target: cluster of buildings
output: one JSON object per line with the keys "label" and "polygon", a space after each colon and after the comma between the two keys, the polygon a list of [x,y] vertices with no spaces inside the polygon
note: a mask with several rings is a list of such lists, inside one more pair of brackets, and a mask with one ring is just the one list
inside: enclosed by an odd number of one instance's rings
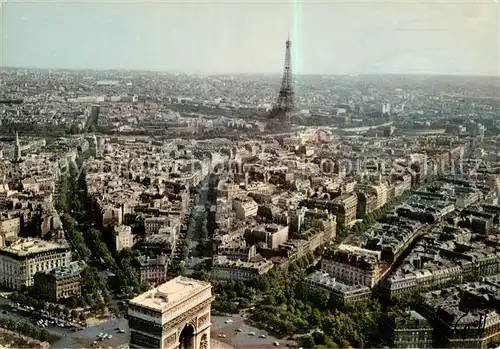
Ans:
{"label": "cluster of buildings", "polygon": [[500,293],[499,276],[483,277],[480,281],[457,284],[434,291],[423,293],[418,296],[419,300],[415,310],[400,310],[392,312],[382,317],[381,322],[381,328],[388,336],[391,347],[400,348],[416,347],[421,348],[486,348],[497,342],[500,338],[500,310],[498,304]]}
{"label": "cluster of buildings", "polygon": [[[455,217],[453,223],[463,229],[492,229],[493,214],[475,212],[470,208],[482,203],[489,207],[496,199],[496,176],[492,171],[466,176],[456,172],[459,166],[468,174],[473,164],[463,159],[470,146],[467,140],[444,136],[417,138],[383,139],[338,138],[325,129],[313,132],[304,131],[291,136],[283,136],[279,142],[264,137],[262,142],[233,143],[229,151],[231,162],[219,177],[217,202],[214,208],[217,225],[214,235],[215,249],[212,267],[212,279],[245,281],[257,279],[274,267],[284,267],[301,256],[311,255],[319,257],[323,248],[330,249],[338,231],[350,228],[374,217],[384,219],[357,233],[352,234],[330,253],[323,254],[321,270],[309,276],[304,283],[308,291],[316,287],[328,290],[342,304],[369,299],[374,288],[384,285],[388,296],[392,298],[390,283],[403,269],[394,270],[397,263],[425,236],[430,233],[430,228],[446,222],[449,217]],[[456,217],[457,212],[467,215],[462,218]]]}
{"label": "cluster of buildings", "polygon": [[439,289],[446,285],[469,280],[478,280],[483,276],[495,274],[500,272],[500,251],[497,246],[498,234],[493,231],[493,222],[497,214],[487,213],[479,206],[461,211],[460,215],[449,219],[428,229],[403,261],[401,265],[388,279],[385,285],[388,297],[406,297],[432,289]]}
{"label": "cluster of buildings", "polygon": [[60,176],[71,170],[80,173],[76,160],[79,155],[87,154],[88,158],[84,164],[90,204],[96,227],[103,232],[102,238],[114,253],[134,246],[146,249],[149,253],[140,255],[137,270],[141,280],[157,284],[165,281],[169,264],[177,246],[180,234],[193,207],[190,191],[206,177],[211,164],[210,153],[200,153],[187,141],[152,142],[141,139],[127,139],[90,136],[29,141],[17,135],[12,143],[2,143],[0,202],[0,283],[2,287],[18,290],[35,287],[45,299],[53,301],[78,295],[80,291],[82,265],[77,267],[72,264],[71,249],[66,241],[60,215],[55,207],[59,194]]}
{"label": "cluster of buildings", "polygon": [[433,325],[434,342],[436,346],[459,347],[464,348],[468,347],[483,348],[500,339],[500,320],[498,302],[500,293],[500,285],[498,276],[491,276],[476,282],[462,284],[437,291],[421,294],[418,310]]}
{"label": "cluster of buildings", "polygon": [[[436,93],[433,84],[406,83],[404,78],[380,78],[376,87],[364,77],[337,77],[333,86],[330,77],[303,77],[297,83],[295,123],[305,125],[312,122],[339,127],[300,127],[290,132],[263,136],[266,126],[258,116],[270,109],[275,93],[272,78],[109,72],[53,72],[3,69],[1,99],[21,101],[3,105],[0,114],[2,133],[13,139],[0,144],[0,286],[16,290],[34,287],[42,298],[54,302],[81,294],[83,265],[73,260],[56,206],[60,174],[76,164],[78,155],[90,154],[84,165],[91,210],[96,227],[114,254],[131,247],[140,251],[136,267],[140,281],[158,286],[130,302],[131,347],[176,347],[190,336],[176,327],[189,317],[197,330],[194,346],[207,348],[210,341],[210,284],[181,277],[167,282],[167,274],[194,208],[193,191],[208,189],[208,177],[217,183],[215,202],[200,200],[201,212],[207,202],[215,218],[210,278],[215,281],[256,281],[274,268],[285,268],[304,256],[320,267],[303,281],[304,292],[326,291],[338,305],[350,305],[370,299],[375,291],[389,300],[419,297],[418,308],[399,310],[381,319],[394,348],[456,347],[483,347],[500,337],[498,310],[499,281],[500,267],[499,195],[500,191],[499,143],[500,119],[495,99],[482,98],[497,81],[467,87],[470,91],[456,94],[454,81],[445,81]],[[189,298],[192,306],[189,311],[183,307]]]}
{"label": "cluster of buildings", "polygon": [[37,273],[42,273],[69,266],[72,260],[71,251],[70,247],[66,244],[59,244],[38,239],[28,238],[20,238],[11,243],[10,245],[0,248],[0,284],[4,287],[16,290],[22,290],[32,286],[35,284]]}
{"label": "cluster of buildings", "polygon": [[89,160],[86,167],[86,179],[91,207],[96,224],[103,232],[103,237],[116,253],[125,248],[135,248],[141,251],[137,271],[141,282],[147,281],[152,284],[159,284],[166,281],[168,268],[178,246],[189,217],[194,206],[192,191],[201,189],[207,183],[201,182],[207,177],[213,162],[211,153],[205,151],[190,141],[176,140],[161,142],[143,138],[109,137],[97,156]]}
{"label": "cluster of buildings", "polygon": [[[0,205],[1,209],[0,222],[0,286],[19,291],[34,287],[40,290],[40,297],[55,302],[61,299],[77,295],[81,292],[80,277],[82,266],[76,267],[72,261],[72,250],[65,240],[60,217],[54,206],[57,189],[57,180],[64,166],[71,164],[78,154],[78,147],[88,147],[88,142],[83,138],[56,141],[50,145],[43,139],[25,141],[16,134],[13,144],[2,144],[2,184],[0,188]],[[68,284],[68,276],[71,280]]]}
{"label": "cluster of buildings", "polygon": [[72,251],[65,238],[60,217],[55,207],[57,193],[58,179],[62,172],[72,165],[75,158],[82,149],[89,146],[87,140],[82,137],[70,139],[58,139],[49,144],[45,139],[26,140],[16,133],[13,142],[1,144],[2,183],[0,187],[0,285],[5,288],[20,291],[34,287],[40,290],[40,297],[55,302],[61,299],[71,297],[81,292],[80,275],[83,266],[76,267],[72,261]]}
{"label": "cluster of buildings", "polygon": [[[7,105],[0,114],[6,133],[21,130],[32,133],[72,134],[96,129],[104,133],[141,134],[154,136],[159,133],[175,136],[195,137],[225,135],[241,135],[251,130],[261,131],[265,128],[264,123],[250,119],[271,109],[274,99],[276,78],[263,76],[209,76],[193,74],[163,74],[143,72],[80,72],[4,69],[2,76],[3,86],[2,99],[23,101],[19,104]],[[424,80],[421,86],[414,86],[414,82],[401,77],[396,81],[386,77],[377,77],[376,87],[370,77],[336,77],[334,86],[330,77],[304,76],[297,83],[295,102],[298,109],[293,121],[303,124],[340,125],[346,134],[367,133],[372,136],[383,135],[422,137],[437,135],[449,135],[479,137],[490,134],[500,126],[494,99],[482,99],[474,97],[491,93],[480,86],[468,86],[469,91],[461,95],[452,90],[455,82],[441,84],[439,96],[435,94],[435,80]],[[477,150],[478,154],[488,155],[492,161],[498,159],[495,150],[485,146]],[[496,86],[497,81],[485,81],[485,86]],[[389,127],[370,127],[385,124]]]}
{"label": "cluster of buildings", "polygon": [[311,256],[321,248],[332,243],[336,236],[338,215],[323,208],[308,208],[299,204],[311,195],[311,183],[306,172],[309,168],[319,174],[319,166],[306,163],[304,159],[298,156],[299,148],[307,141],[314,143],[316,136],[310,133],[300,137],[286,138],[287,146],[283,146],[270,139],[265,139],[263,143],[253,142],[233,145],[229,150],[231,160],[219,177],[217,189],[217,201],[214,210],[217,227],[214,233],[215,250],[212,266],[212,277],[216,280],[254,280],[265,274],[273,267],[286,267],[292,262],[302,257]]}

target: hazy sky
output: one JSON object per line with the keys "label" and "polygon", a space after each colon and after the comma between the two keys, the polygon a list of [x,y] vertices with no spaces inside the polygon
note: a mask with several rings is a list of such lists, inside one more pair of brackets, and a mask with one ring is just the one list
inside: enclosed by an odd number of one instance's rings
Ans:
{"label": "hazy sky", "polygon": [[2,0],[1,20],[1,65],[46,68],[134,69],[208,73],[281,73],[284,56],[284,42],[289,31],[292,42],[294,72],[306,74],[415,73],[500,75],[500,9],[497,1],[463,3],[453,0],[445,2],[401,2],[380,1],[372,2],[295,0],[291,1],[194,1],[96,1],[86,0],[53,2],[49,0]]}

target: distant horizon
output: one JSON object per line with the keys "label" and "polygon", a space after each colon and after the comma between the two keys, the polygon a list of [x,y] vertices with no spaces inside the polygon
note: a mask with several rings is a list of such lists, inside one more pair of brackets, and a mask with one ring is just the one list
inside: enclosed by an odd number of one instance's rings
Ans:
{"label": "distant horizon", "polygon": [[[91,68],[51,68],[15,66],[1,66],[0,70],[29,70],[48,71],[101,72],[126,72],[149,73],[154,73],[174,75],[191,75],[214,76],[275,76],[282,77],[282,72],[266,73],[267,72],[257,73],[244,73],[240,72],[228,73],[212,73],[177,71],[138,69],[104,68],[99,69]],[[493,78],[498,78],[500,82],[500,74],[496,75],[492,75],[477,73],[473,74],[455,73],[413,73],[368,73],[350,74],[346,73],[328,74],[322,74],[318,73],[310,74],[300,74],[292,73],[293,77],[323,76],[328,77],[346,77],[369,76],[407,76],[438,77],[470,77]]]}
{"label": "distant horizon", "polygon": [[230,0],[218,1],[129,1],[59,0],[55,2],[40,0],[9,0],[2,3],[0,34],[0,65],[49,69],[154,71],[206,75],[269,75],[281,74],[284,62],[285,44],[288,34],[291,41],[292,69],[296,76],[319,75],[379,75],[500,76],[500,4],[496,2],[388,2],[384,0],[352,1],[333,0],[329,1],[292,0],[275,2]]}

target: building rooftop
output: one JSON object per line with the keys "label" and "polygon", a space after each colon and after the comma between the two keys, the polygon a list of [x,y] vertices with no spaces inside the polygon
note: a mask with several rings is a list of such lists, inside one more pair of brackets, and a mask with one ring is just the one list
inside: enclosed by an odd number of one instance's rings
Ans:
{"label": "building rooftop", "polygon": [[[211,288],[211,284],[208,282],[200,281],[184,277],[177,277],[159,286],[136,297],[130,301],[130,304],[151,309],[162,313],[170,309],[195,295]],[[206,298],[211,298],[211,295]]]}
{"label": "building rooftop", "polygon": [[229,259],[225,256],[217,256],[214,261],[213,266],[215,268],[225,268],[223,267],[231,268],[235,268],[253,270],[257,271],[268,270],[273,266],[273,262],[269,260],[262,260],[258,262],[252,262],[237,260],[233,260]]}
{"label": "building rooftop", "polygon": [[158,255],[153,258],[151,258],[148,256],[142,255],[137,258],[141,266],[141,267],[154,266],[163,266],[168,263],[168,260],[166,255]]}
{"label": "building rooftop", "polygon": [[77,261],[75,261],[66,266],[63,266],[57,267],[53,269],[40,272],[46,275],[51,275],[57,279],[63,278],[71,276],[79,276],[84,267],[84,263]]}
{"label": "building rooftop", "polygon": [[317,284],[336,291],[340,293],[346,293],[358,291],[371,291],[368,287],[357,284],[358,285],[348,285],[338,281],[334,278],[329,276],[327,273],[323,273],[320,271],[316,271],[311,274],[307,276],[306,281],[308,282]]}
{"label": "building rooftop", "polygon": [[400,309],[390,313],[390,316],[394,318],[395,323],[398,329],[432,329],[432,328],[428,321],[422,315],[417,312],[413,310],[406,310]]}
{"label": "building rooftop", "polygon": [[18,240],[14,242],[9,246],[1,248],[0,251],[9,253],[21,256],[29,255],[30,254],[44,252],[58,249],[67,248],[67,246],[54,243],[38,239],[28,238],[24,238]]}
{"label": "building rooftop", "polygon": [[459,285],[437,291],[433,291],[421,294],[422,299],[424,306],[439,313],[441,317],[450,327],[461,326],[469,326],[484,318],[486,327],[496,326],[500,321],[500,315],[498,311],[498,302],[500,294],[500,289],[498,285],[486,282],[476,282]]}

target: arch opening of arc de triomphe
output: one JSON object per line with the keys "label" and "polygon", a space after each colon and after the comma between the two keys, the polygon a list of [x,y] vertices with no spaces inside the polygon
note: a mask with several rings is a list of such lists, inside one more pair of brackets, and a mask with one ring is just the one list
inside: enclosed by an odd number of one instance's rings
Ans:
{"label": "arch opening of arc de triomphe", "polygon": [[183,277],[177,277],[163,284],[132,299],[129,304],[128,317],[130,332],[130,348],[145,349],[210,349],[210,336],[211,318],[210,313],[212,298],[211,283]]}

